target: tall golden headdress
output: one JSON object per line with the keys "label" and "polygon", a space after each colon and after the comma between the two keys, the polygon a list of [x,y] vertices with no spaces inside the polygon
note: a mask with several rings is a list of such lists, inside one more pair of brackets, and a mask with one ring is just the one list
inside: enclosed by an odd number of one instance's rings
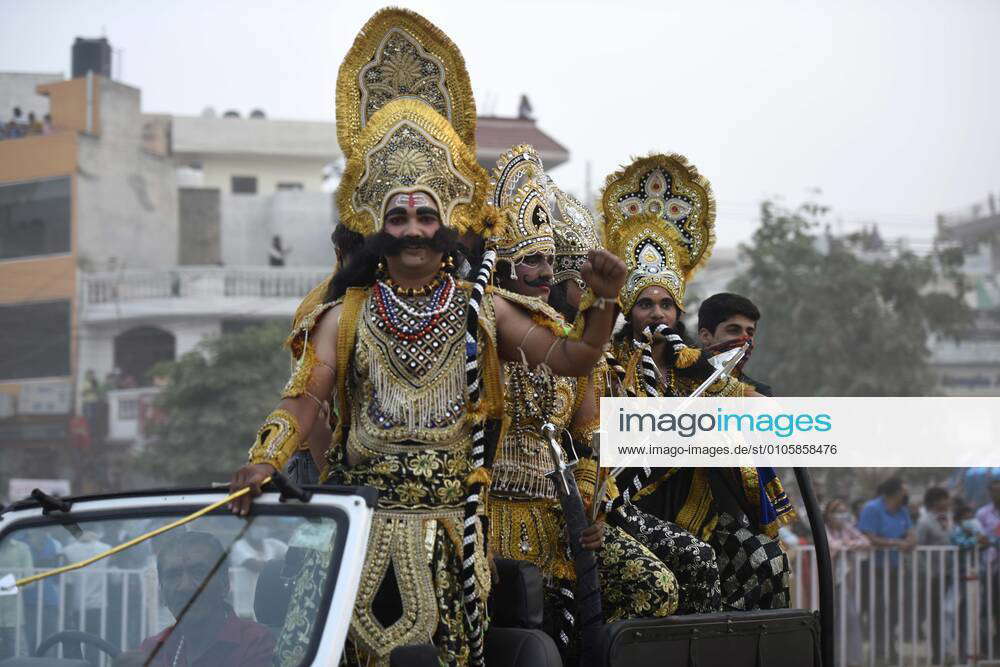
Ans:
{"label": "tall golden headdress", "polygon": [[628,313],[643,290],[652,285],[661,286],[671,294],[679,308],[683,310],[686,283],[708,259],[715,241],[714,230],[716,207],[710,184],[685,157],[675,154],[654,154],[634,161],[623,169],[610,175],[601,194],[601,205],[604,221],[606,247],[625,262],[629,273],[619,299],[624,312]]}
{"label": "tall golden headdress", "polygon": [[555,243],[547,204],[546,177],[541,159],[535,150],[529,145],[517,145],[501,155],[493,171],[490,204],[499,210],[502,222],[499,226],[500,233],[487,240],[490,246],[497,251],[498,260],[507,260],[512,266],[526,257],[538,253],[549,255],[555,254]]}
{"label": "tall golden headdress", "polygon": [[475,149],[476,110],[470,82],[461,53],[445,34],[417,13],[392,7],[378,11],[363,27],[340,67],[337,86],[337,138],[348,161],[336,196],[342,225],[365,235],[381,230],[384,206],[395,193],[419,189],[428,192],[436,201],[443,223],[462,232],[482,230],[482,209],[488,194],[488,173],[477,164]]}
{"label": "tall golden headdress", "polygon": [[581,280],[581,270],[588,257],[589,252],[602,246],[595,220],[588,207],[571,195],[560,189],[549,177],[547,183],[550,210],[553,216],[553,228],[555,244],[555,260],[553,281],[557,283],[568,279]]}
{"label": "tall golden headdress", "polygon": [[362,130],[372,119],[376,112],[394,99],[419,99],[431,107],[451,124],[462,141],[475,152],[476,109],[470,81],[461,52],[443,32],[423,17],[411,11],[397,8],[385,8],[373,15],[360,31],[344,59],[338,74],[336,107],[338,140],[345,157],[349,157]]}

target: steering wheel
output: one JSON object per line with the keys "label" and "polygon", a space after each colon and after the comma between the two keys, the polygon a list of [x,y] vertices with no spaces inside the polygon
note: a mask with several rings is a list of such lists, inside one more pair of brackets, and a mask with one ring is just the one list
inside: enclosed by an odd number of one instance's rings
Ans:
{"label": "steering wheel", "polygon": [[96,635],[78,630],[64,630],[51,635],[40,642],[34,652],[33,657],[40,657],[57,644],[64,643],[84,643],[89,644],[108,654],[112,658],[117,657],[121,652],[119,648],[113,644]]}

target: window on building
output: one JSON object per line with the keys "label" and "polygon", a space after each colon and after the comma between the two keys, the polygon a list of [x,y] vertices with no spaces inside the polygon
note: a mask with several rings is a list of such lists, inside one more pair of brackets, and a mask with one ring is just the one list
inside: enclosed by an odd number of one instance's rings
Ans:
{"label": "window on building", "polygon": [[304,189],[303,183],[299,182],[279,182],[277,185],[277,191],[300,191]]}
{"label": "window on building", "polygon": [[162,361],[173,361],[176,357],[176,337],[168,331],[156,327],[146,326],[138,326],[120,334],[114,338],[114,366],[121,370],[121,378],[122,388],[149,386],[154,382],[150,372],[156,364]]}
{"label": "window on building", "polygon": [[70,252],[71,186],[69,177],[57,178],[0,186],[0,260],[59,253]]}
{"label": "window on building", "polygon": [[4,352],[0,357],[0,380],[26,379],[48,377],[62,377],[70,375],[70,343],[71,339],[70,316],[70,302],[66,300],[28,303],[0,306],[0,347]]}
{"label": "window on building", "polygon": [[257,181],[257,177],[253,176],[231,176],[231,192],[234,194],[256,194],[258,190]]}

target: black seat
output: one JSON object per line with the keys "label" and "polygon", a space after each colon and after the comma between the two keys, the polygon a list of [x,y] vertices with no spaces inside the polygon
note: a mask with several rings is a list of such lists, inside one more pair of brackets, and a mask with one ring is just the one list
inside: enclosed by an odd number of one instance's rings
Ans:
{"label": "black seat", "polygon": [[499,578],[491,593],[490,602],[491,625],[486,635],[485,650],[486,667],[561,667],[562,663],[558,650],[552,638],[542,630],[544,607],[544,596],[542,576],[538,567],[528,562],[506,559],[495,559]]}
{"label": "black seat", "polygon": [[638,665],[693,665],[699,667],[821,667],[818,617],[812,612],[801,608],[728,613],[696,614],[655,619],[642,619],[617,622],[604,627],[600,649],[600,660],[593,663],[610,667],[634,667]]}
{"label": "black seat", "polygon": [[538,567],[528,562],[499,558],[495,560],[499,576],[499,580],[492,590],[490,602],[491,625],[495,627],[533,629],[541,629],[543,620],[544,598],[542,576]]}
{"label": "black seat", "polygon": [[[562,667],[561,659],[553,640],[541,630],[534,629],[506,628],[492,627],[487,633],[484,651],[486,667]],[[390,667],[439,667],[440,663],[438,651],[435,647],[429,644],[399,646],[390,653]]]}
{"label": "black seat", "polygon": [[487,667],[562,667],[561,658],[555,643],[543,630],[533,629],[491,627],[486,635],[485,652],[485,663]]}
{"label": "black seat", "polygon": [[396,647],[390,652],[390,667],[439,667],[441,664],[438,651],[432,644],[416,644]]}
{"label": "black seat", "polygon": [[292,591],[292,581],[284,575],[285,559],[274,559],[267,562],[259,573],[255,588],[253,604],[254,612],[257,621],[277,632],[284,623]]}

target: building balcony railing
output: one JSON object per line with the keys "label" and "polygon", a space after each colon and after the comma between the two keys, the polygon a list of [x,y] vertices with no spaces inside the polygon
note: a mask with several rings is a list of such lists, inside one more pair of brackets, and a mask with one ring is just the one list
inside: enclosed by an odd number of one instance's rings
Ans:
{"label": "building balcony railing", "polygon": [[81,314],[85,320],[117,319],[135,316],[219,314],[238,313],[249,308],[254,312],[290,315],[301,298],[329,275],[331,269],[324,267],[288,268],[284,267],[206,267],[198,266],[146,271],[133,270],[101,273],[81,273],[79,282]]}

